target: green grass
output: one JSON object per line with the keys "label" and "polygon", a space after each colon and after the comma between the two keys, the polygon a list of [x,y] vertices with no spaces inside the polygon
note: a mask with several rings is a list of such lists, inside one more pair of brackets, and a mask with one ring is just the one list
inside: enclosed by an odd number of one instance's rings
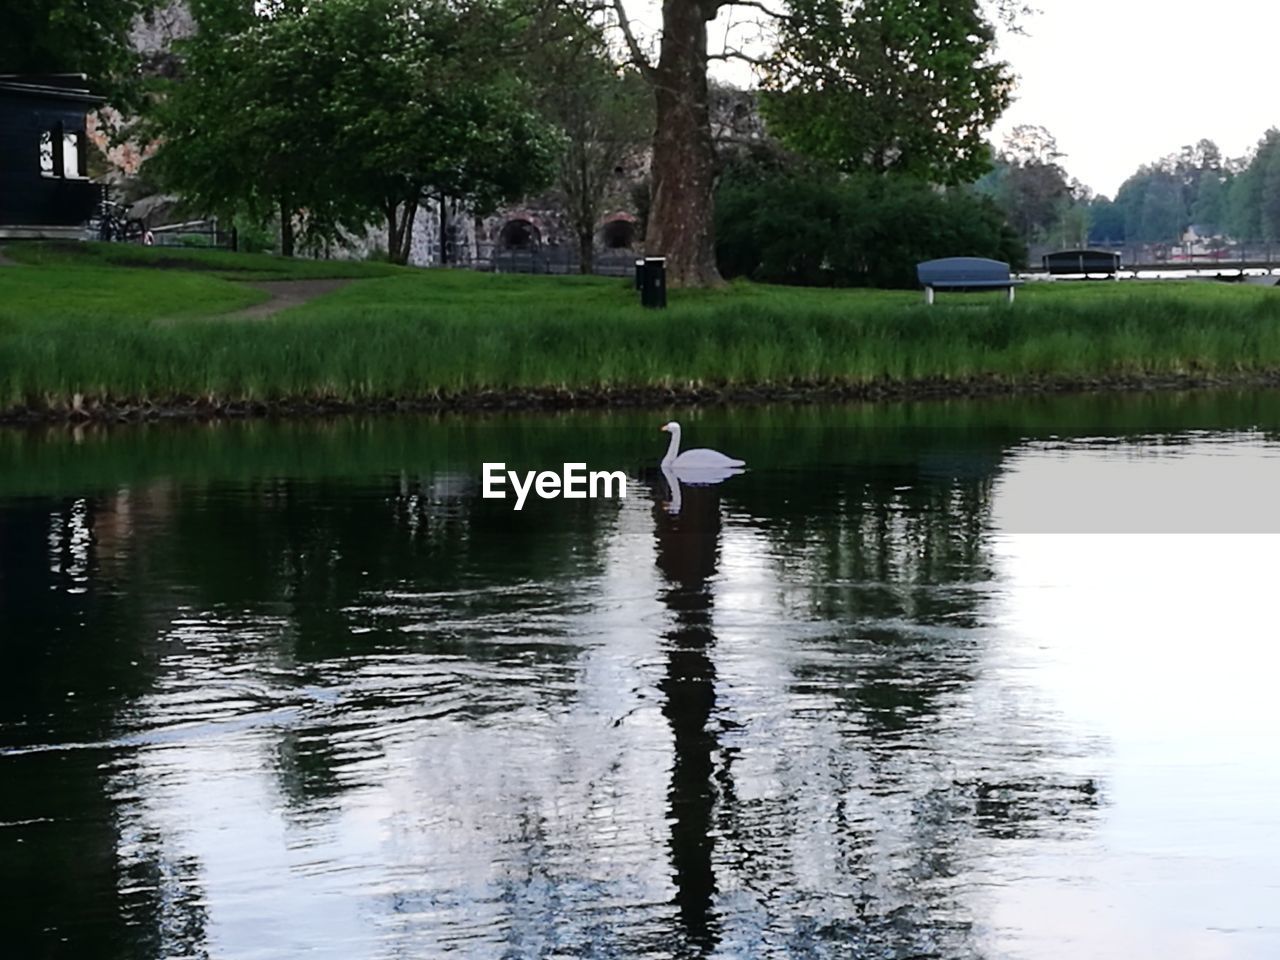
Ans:
{"label": "green grass", "polygon": [[[999,295],[943,296],[931,309],[913,292],[807,290],[739,284],[715,291],[673,291],[668,311],[644,311],[624,280],[484,275],[465,271],[416,271],[365,264],[318,264],[371,271],[336,293],[270,319],[230,320],[220,317],[261,295],[219,277],[239,274],[220,253],[216,271],[107,267],[116,250],[93,247],[83,256],[25,247],[16,254],[30,266],[0,268],[0,406],[65,406],[73,395],[161,403],[180,397],[210,397],[222,400],[334,399],[355,402],[493,391],[770,386],[815,382],[844,384],[989,378],[1011,382],[1127,376],[1234,375],[1280,371],[1280,290],[1197,282],[1028,285],[1010,308]],[[265,257],[276,274],[317,269],[314,262],[283,263]]]}
{"label": "green grass", "polygon": [[6,256],[19,263],[47,267],[111,267],[144,268],[157,271],[197,272],[220,278],[246,281],[263,280],[357,278],[394,275],[408,269],[380,262],[293,259],[264,254],[244,254],[221,250],[181,247],[147,247],[129,244],[71,242],[24,243],[10,244],[5,250]]}

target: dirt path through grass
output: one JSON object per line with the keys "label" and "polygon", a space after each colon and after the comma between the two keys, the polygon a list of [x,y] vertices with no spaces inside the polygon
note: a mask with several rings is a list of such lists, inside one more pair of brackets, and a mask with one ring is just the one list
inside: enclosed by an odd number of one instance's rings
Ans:
{"label": "dirt path through grass", "polygon": [[269,294],[270,299],[227,315],[225,319],[260,319],[272,316],[284,310],[305,304],[320,297],[336,291],[350,284],[352,279],[306,279],[300,280],[265,281],[252,282],[245,285]]}

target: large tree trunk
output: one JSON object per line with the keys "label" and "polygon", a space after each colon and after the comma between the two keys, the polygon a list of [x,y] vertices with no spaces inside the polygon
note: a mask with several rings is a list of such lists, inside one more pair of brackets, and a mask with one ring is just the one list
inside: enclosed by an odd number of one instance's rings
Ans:
{"label": "large tree trunk", "polygon": [[713,194],[715,182],[715,153],[711,134],[707,72],[707,22],[715,17],[719,0],[664,0],[662,52],[653,76],[656,96],[656,125],[652,163],[653,193],[645,246],[647,256],[665,256],[667,281],[670,286],[699,287],[722,283],[715,262],[713,223]]}
{"label": "large tree trunk", "polygon": [[594,273],[594,231],[579,229],[578,235],[580,262],[579,273],[587,275]]}

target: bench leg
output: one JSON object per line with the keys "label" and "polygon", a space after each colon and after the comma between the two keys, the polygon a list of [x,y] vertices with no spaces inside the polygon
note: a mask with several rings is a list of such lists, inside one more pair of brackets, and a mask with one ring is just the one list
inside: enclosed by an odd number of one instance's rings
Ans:
{"label": "bench leg", "polygon": [[935,297],[934,287],[925,285],[925,301],[927,305],[933,305]]}
{"label": "bench leg", "polygon": [[1008,302],[1012,304],[1015,299],[1015,289],[1013,286],[1009,286],[1007,291],[1008,295]]}

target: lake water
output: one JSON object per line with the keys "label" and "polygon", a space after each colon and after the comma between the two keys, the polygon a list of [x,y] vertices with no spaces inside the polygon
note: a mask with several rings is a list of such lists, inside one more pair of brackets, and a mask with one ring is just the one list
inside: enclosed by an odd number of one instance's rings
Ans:
{"label": "lake water", "polygon": [[[1280,954],[1280,726],[1277,710],[1276,554],[1280,548],[1280,393],[1214,393],[682,413],[686,440],[745,457],[750,470],[717,486],[681,486],[678,501],[657,469],[665,414],[630,414],[165,426],[0,433],[0,955],[17,958],[828,957],[855,958],[1272,958]],[[579,461],[632,476],[626,499],[512,503],[479,498],[481,462],[526,470]]]}

